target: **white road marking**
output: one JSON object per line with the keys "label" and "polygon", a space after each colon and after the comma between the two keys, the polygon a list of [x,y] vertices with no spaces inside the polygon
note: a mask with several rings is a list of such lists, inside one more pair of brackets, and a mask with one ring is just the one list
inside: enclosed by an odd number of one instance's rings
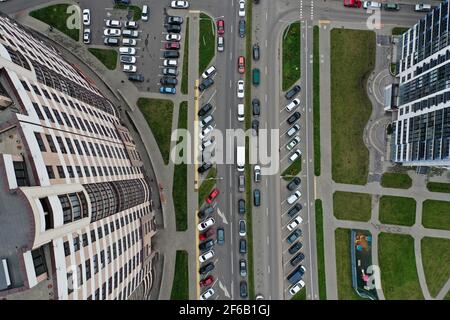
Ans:
{"label": "white road marking", "polygon": [[217,208],[217,213],[222,219],[224,224],[228,224],[228,222],[225,216],[220,210],[221,209]]}
{"label": "white road marking", "polygon": [[223,282],[219,281],[219,285],[218,283],[220,289],[224,292],[224,295],[228,298],[230,298],[230,295],[227,289],[222,283]]}

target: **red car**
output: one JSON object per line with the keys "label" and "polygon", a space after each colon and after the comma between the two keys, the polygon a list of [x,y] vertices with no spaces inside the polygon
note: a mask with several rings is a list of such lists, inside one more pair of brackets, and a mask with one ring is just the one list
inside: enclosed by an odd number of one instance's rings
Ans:
{"label": "red car", "polygon": [[210,275],[210,276],[207,277],[199,282],[201,288],[202,287],[208,286],[212,284],[213,284],[214,280],[214,277]]}
{"label": "red car", "polygon": [[238,72],[242,74],[246,73],[245,72],[245,60],[244,56],[239,56],[238,61]]}
{"label": "red car", "polygon": [[209,204],[211,204],[214,199],[220,194],[220,192],[218,188],[214,188],[211,193],[210,193],[206,199],[206,202]]}
{"label": "red car", "polygon": [[180,48],[180,43],[178,42],[168,42],[166,43],[165,43],[164,47],[166,48],[164,49],[171,50],[179,50]]}
{"label": "red car", "polygon": [[221,20],[217,20],[217,26],[218,34],[220,35],[224,34],[225,31],[224,26],[224,20],[220,19]]}
{"label": "red car", "polygon": [[203,241],[212,236],[216,233],[215,232],[214,228],[211,228],[206,231],[207,232],[201,233],[199,235],[199,240],[202,241]]}

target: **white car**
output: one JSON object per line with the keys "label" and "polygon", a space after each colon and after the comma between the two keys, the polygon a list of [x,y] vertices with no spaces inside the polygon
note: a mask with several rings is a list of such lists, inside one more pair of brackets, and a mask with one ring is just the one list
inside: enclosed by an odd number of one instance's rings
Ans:
{"label": "white car", "polygon": [[305,286],[305,282],[302,280],[300,280],[300,281],[292,286],[291,287],[289,290],[289,292],[291,295],[295,295],[298,292]]}
{"label": "white car", "polygon": [[200,295],[200,300],[206,300],[212,297],[215,293],[216,292],[212,289],[214,288],[209,288],[209,289],[205,291],[205,292]]}
{"label": "white car", "polygon": [[295,108],[299,106],[300,102],[300,99],[296,98],[285,107],[286,111],[290,112],[295,109]]}
{"label": "white car", "polygon": [[205,79],[209,78],[210,77],[215,74],[217,70],[216,70],[215,66],[212,66],[210,67],[202,73],[202,78]]}
{"label": "white car", "polygon": [[201,151],[205,150],[206,148],[211,147],[214,143],[214,138],[212,138],[206,141],[201,144],[200,145],[199,147]]}
{"label": "white car", "polygon": [[364,1],[363,6],[366,9],[380,9],[381,7],[381,3],[373,1]]}
{"label": "white car", "polygon": [[119,49],[119,53],[123,55],[134,55],[136,54],[136,50],[135,48],[127,47],[120,47]]}
{"label": "white car", "polygon": [[246,225],[245,221],[241,219],[240,221],[239,219],[239,236],[244,237],[246,236]]}
{"label": "white car", "polygon": [[90,14],[90,9],[83,9],[83,23],[85,26],[89,26],[91,21]]}
{"label": "white car", "polygon": [[134,65],[124,64],[123,67],[123,72],[134,73],[137,71],[137,67]]}
{"label": "white car", "polygon": [[301,196],[301,195],[300,191],[296,191],[296,192],[292,194],[292,195],[287,198],[287,202],[290,206],[291,205],[297,201]]}
{"label": "white car", "polygon": [[298,143],[300,143],[301,140],[299,136],[298,135],[296,136],[286,145],[286,149],[289,151],[293,149]]}
{"label": "white car", "polygon": [[300,149],[298,149],[290,156],[289,160],[292,162],[293,162],[300,157],[302,153],[301,153]]}
{"label": "white car", "polygon": [[300,215],[296,215],[298,216],[296,217],[287,225],[287,229],[290,231],[294,230],[301,222],[302,224],[302,217],[301,219]]}
{"label": "white car", "polygon": [[125,28],[130,29],[137,29],[138,27],[138,23],[135,21],[126,21],[125,24]]}
{"label": "white car", "polygon": [[208,251],[199,256],[199,260],[201,264],[202,263],[212,258],[215,254],[214,250],[209,250],[211,251]]}
{"label": "white car", "polygon": [[166,41],[181,41],[181,35],[179,34],[167,34],[165,38]]}
{"label": "white car", "polygon": [[202,131],[199,135],[200,139],[202,139],[202,140],[210,134],[214,129],[210,124],[209,126],[208,126],[203,130]]}
{"label": "white car", "polygon": [[120,58],[120,62],[127,64],[135,64],[137,59],[136,58],[135,56],[123,55],[121,55]]}
{"label": "white car", "polygon": [[244,109],[244,104],[240,103],[239,105],[238,103],[237,113],[237,117],[238,121],[243,122],[245,118],[244,111],[245,107]]}
{"label": "white car", "polygon": [[119,29],[105,29],[104,32],[104,36],[114,37],[118,37],[121,36],[121,30]]}
{"label": "white car", "polygon": [[414,10],[418,12],[427,12],[431,11],[431,6],[430,4],[426,4],[420,3],[422,4],[417,4],[416,3],[415,8]]}
{"label": "white car", "polygon": [[189,8],[189,5],[188,1],[172,1],[171,4],[171,8],[180,9],[184,9]]}
{"label": "white car", "polygon": [[84,29],[83,36],[83,41],[85,44],[89,44],[91,41],[91,30],[89,28],[85,28],[87,29]]}
{"label": "white car", "polygon": [[259,182],[261,178],[261,167],[259,165],[255,165],[254,168],[254,180],[255,182]]}
{"label": "white car", "polygon": [[300,130],[300,126],[299,124],[295,124],[294,126],[289,129],[286,133],[289,137],[292,137],[296,132]]}
{"label": "white car", "polygon": [[244,80],[239,80],[237,83],[237,97],[240,98],[244,98]]}
{"label": "white car", "polygon": [[129,46],[136,46],[137,42],[137,40],[128,38],[123,38],[122,41],[122,45]]}
{"label": "white car", "polygon": [[171,59],[165,59],[163,63],[164,66],[167,67],[176,67],[178,65],[177,60]]}
{"label": "white car", "polygon": [[222,36],[218,36],[217,39],[217,51],[222,52],[224,51],[224,37]]}
{"label": "white car", "polygon": [[202,128],[210,124],[214,119],[212,115],[209,115],[207,116],[201,121],[199,123],[200,128]]}
{"label": "white car", "polygon": [[209,218],[204,221],[198,224],[198,230],[201,232],[205,230],[214,225],[215,221],[214,218]]}
{"label": "white car", "polygon": [[106,20],[106,26],[112,28],[121,28],[122,25],[120,20]]}
{"label": "white car", "polygon": [[239,0],[239,16],[241,17],[245,17],[245,0]]}

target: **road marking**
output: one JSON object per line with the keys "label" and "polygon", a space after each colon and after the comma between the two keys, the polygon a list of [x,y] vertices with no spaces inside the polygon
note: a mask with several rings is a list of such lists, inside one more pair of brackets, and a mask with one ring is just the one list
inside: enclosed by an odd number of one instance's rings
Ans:
{"label": "road marking", "polygon": [[270,265],[268,265],[267,268],[268,272],[267,270],[268,274],[270,274]]}
{"label": "road marking", "polygon": [[268,40],[266,38],[265,43],[265,47],[268,47]]}
{"label": "road marking", "polygon": [[265,93],[265,101],[267,104],[268,97],[267,93],[266,95]]}
{"label": "road marking", "polygon": [[230,298],[230,295],[227,289],[222,283],[223,282],[219,281],[219,285],[218,283],[220,289],[224,292],[224,295],[228,298]]}
{"label": "road marking", "polygon": [[269,235],[268,237],[267,235],[266,240],[267,245],[269,245]]}
{"label": "road marking", "polygon": [[221,209],[217,208],[217,213],[222,219],[224,224],[228,224],[228,222],[225,216],[220,210]]}
{"label": "road marking", "polygon": [[[232,59],[232,52],[230,52],[230,62]],[[230,79],[230,81],[231,81],[231,80]]]}
{"label": "road marking", "polygon": [[233,25],[230,25],[230,32],[233,33]]}

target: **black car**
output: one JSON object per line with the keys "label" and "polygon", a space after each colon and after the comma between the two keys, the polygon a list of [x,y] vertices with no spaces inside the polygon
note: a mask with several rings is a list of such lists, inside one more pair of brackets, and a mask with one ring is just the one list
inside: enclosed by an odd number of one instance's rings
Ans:
{"label": "black car", "polygon": [[202,275],[207,273],[213,270],[214,270],[215,266],[213,262],[211,262],[199,268],[199,273],[202,274]]}
{"label": "black car", "polygon": [[166,26],[166,28],[167,32],[172,33],[180,33],[181,31],[181,26],[179,25],[170,24]]}
{"label": "black car", "polygon": [[208,250],[214,246],[214,240],[210,239],[210,240],[205,241],[199,244],[199,246],[198,246],[201,251],[205,251]]}
{"label": "black car", "polygon": [[259,130],[259,121],[255,119],[252,122],[252,134],[256,136],[257,134],[258,136]]}
{"label": "black car", "polygon": [[303,256],[305,255],[301,252],[295,256],[290,260],[290,264],[295,267],[295,266],[303,260],[305,256]]}
{"label": "black car", "polygon": [[164,51],[163,53],[163,57],[166,58],[179,58],[179,52],[177,51]]}
{"label": "black car", "polygon": [[288,250],[290,254],[294,254],[295,253],[302,248],[302,243],[298,241],[299,242],[294,243]]}
{"label": "black car", "polygon": [[198,215],[199,219],[204,219],[208,216],[211,216],[214,212],[214,207],[213,207],[209,205],[199,211],[197,215]]}
{"label": "black car", "polygon": [[166,23],[170,25],[181,25],[183,22],[183,18],[179,16],[167,16],[166,19]]}
{"label": "black car", "polygon": [[143,82],[144,80],[144,76],[141,74],[132,74],[128,76],[128,79],[131,81]]}
{"label": "black car", "polygon": [[293,191],[293,190],[297,189],[297,188],[300,184],[301,183],[301,179],[298,177],[296,177],[290,181],[287,186],[287,188],[289,191]]}
{"label": "black car", "polygon": [[302,207],[301,204],[298,203],[295,205],[287,212],[290,217],[293,218],[297,213],[301,211]]}
{"label": "black car", "polygon": [[291,100],[296,94],[300,92],[300,88],[301,89],[299,85],[296,85],[288,91],[286,92],[285,97],[286,99]]}
{"label": "black car", "polygon": [[239,214],[245,214],[245,200],[243,199],[239,199],[238,202]]}
{"label": "black car", "polygon": [[260,48],[258,44],[254,44],[253,47],[253,59],[255,60],[259,60],[260,58]]}
{"label": "black car", "polygon": [[259,189],[255,189],[253,193],[254,202],[254,206],[260,206],[260,200],[261,196],[260,195],[260,191]]}
{"label": "black car", "polygon": [[204,163],[197,169],[198,173],[202,174],[203,173],[210,169],[212,166],[212,164],[208,162]]}
{"label": "black car", "polygon": [[245,37],[245,24],[246,26],[245,20],[240,20],[239,23],[239,34],[241,38]]}
{"label": "black car", "polygon": [[163,85],[177,85],[177,78],[175,77],[171,77],[165,76],[160,79],[160,83]]}
{"label": "black car", "polygon": [[248,294],[247,289],[247,282],[245,281],[241,281],[240,284],[240,297],[242,298],[246,298]]}
{"label": "black car", "polygon": [[301,115],[298,111],[293,114],[287,119],[287,123],[290,125],[294,124],[299,118],[300,120]]}
{"label": "black car", "polygon": [[198,88],[200,92],[204,91],[205,90],[214,84],[214,80],[211,78],[206,78],[208,79],[204,79],[201,83]]}
{"label": "black car", "polygon": [[210,103],[206,103],[208,104],[203,105],[198,112],[198,116],[201,117],[203,117],[209,113],[213,108],[213,107]]}
{"label": "black car", "polygon": [[260,114],[260,100],[256,98],[255,97],[252,101],[252,112],[254,116],[259,116]]}
{"label": "black car", "polygon": [[240,239],[239,246],[239,251],[241,254],[245,254],[247,251],[247,244],[245,239]]}
{"label": "black car", "polygon": [[301,230],[297,229],[296,229],[286,238],[286,242],[287,240],[288,244],[292,244],[295,241],[299,239],[302,234]]}

